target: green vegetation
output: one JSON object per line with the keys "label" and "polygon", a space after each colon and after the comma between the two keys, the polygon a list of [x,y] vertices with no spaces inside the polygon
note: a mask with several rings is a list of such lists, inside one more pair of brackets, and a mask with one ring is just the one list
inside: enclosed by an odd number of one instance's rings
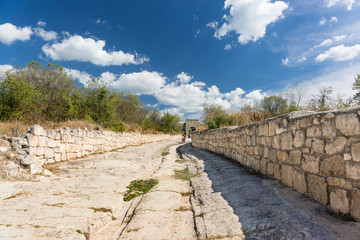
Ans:
{"label": "green vegetation", "polygon": [[190,172],[188,168],[186,168],[182,170],[174,170],[176,180],[177,179],[181,179],[179,180],[187,181],[191,179],[193,177],[198,176],[198,174],[194,174]]}
{"label": "green vegetation", "polygon": [[80,120],[97,124],[107,129],[121,132],[125,131],[125,124],[136,125],[133,130],[138,130],[156,132],[160,131],[166,133],[181,132],[180,117],[169,113],[161,114],[159,110],[146,107],[142,104],[137,96],[129,93],[125,94],[110,88],[105,82],[98,78],[91,77],[87,83],[81,87],[77,87],[74,80],[63,67],[51,63],[43,64],[32,60],[25,68],[18,67],[16,70],[10,70],[5,73],[5,78],[0,84],[0,121],[21,121],[33,124],[41,124],[48,121],[53,122],[75,121]]}
{"label": "green vegetation", "polygon": [[274,117],[294,111],[326,111],[334,109],[340,109],[355,106],[360,104],[360,73],[355,77],[355,81],[353,84],[353,90],[357,91],[353,97],[345,97],[345,95],[338,94],[337,96],[333,96],[333,90],[331,86],[320,88],[317,93],[311,96],[306,96],[308,91],[306,88],[304,83],[298,83],[284,92],[277,94],[264,97],[261,102],[243,106],[238,112],[234,111],[229,113],[224,110],[221,106],[203,104],[202,122],[210,129],[218,128],[228,126],[241,126],[249,123],[266,119],[270,117]]}
{"label": "green vegetation", "polygon": [[112,210],[107,208],[90,208],[94,210],[94,212],[108,212],[112,213]]}
{"label": "green vegetation", "polygon": [[163,151],[162,156],[166,156],[171,153],[168,152],[164,152]]}
{"label": "green vegetation", "polygon": [[144,194],[148,192],[155,186],[158,184],[158,180],[154,179],[149,179],[147,180],[135,180],[131,182],[129,186],[127,186],[128,189],[123,198],[125,202],[126,201],[129,201],[136,197]]}
{"label": "green vegetation", "polygon": [[334,217],[346,222],[355,222],[354,218],[349,214],[351,213],[345,213],[347,214],[340,212],[341,211],[336,212],[329,210],[327,210],[327,213]]}

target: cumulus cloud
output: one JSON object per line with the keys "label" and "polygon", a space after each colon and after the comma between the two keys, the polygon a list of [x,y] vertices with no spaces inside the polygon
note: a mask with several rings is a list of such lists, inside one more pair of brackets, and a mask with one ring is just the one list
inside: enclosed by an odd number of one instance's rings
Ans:
{"label": "cumulus cloud", "polygon": [[238,42],[242,44],[246,44],[250,41],[256,41],[265,36],[267,26],[270,24],[275,22],[284,17],[283,12],[288,8],[288,4],[282,1],[271,2],[270,0],[225,0],[225,9],[230,9],[229,14],[224,16],[225,24],[224,22],[220,28],[217,28],[217,22],[208,23],[208,26],[216,29],[215,37],[220,39],[234,30],[238,35]]}
{"label": "cumulus cloud", "polygon": [[338,22],[338,20],[336,16],[332,16],[330,19],[330,22]]}
{"label": "cumulus cloud", "polygon": [[17,27],[14,25],[10,23],[7,23],[0,25],[0,42],[1,42],[6,45],[9,45],[18,40],[20,41],[24,41],[29,40],[32,33],[31,27],[26,27],[20,28],[22,27]]}
{"label": "cumulus cloud", "polygon": [[155,71],[153,72],[145,71],[140,72],[136,72],[127,74],[122,74],[118,76],[112,75],[108,72],[104,77],[104,72],[101,76],[101,78],[107,77],[107,80],[112,80],[111,86],[120,91],[129,92],[134,94],[141,95],[145,94],[150,95],[154,94],[160,90],[164,86],[166,82],[166,78],[162,76],[162,74]]}
{"label": "cumulus cloud", "polygon": [[65,68],[65,71],[75,79],[77,80],[84,85],[87,85],[87,83],[90,78],[90,74],[84,71],[80,71],[78,70]]}
{"label": "cumulus cloud", "polygon": [[123,51],[114,51],[108,52],[104,49],[105,45],[105,41],[101,40],[95,40],[91,38],[84,38],[78,35],[70,36],[62,40],[60,43],[55,43],[51,45],[47,44],[42,47],[43,52],[49,57],[54,60],[66,60],[70,61],[73,60],[75,61],[90,62],[96,65],[105,66],[115,65],[120,66],[124,64],[126,65],[133,64],[141,64],[149,60],[149,58],[141,56],[137,54],[124,53]]}
{"label": "cumulus cloud", "polygon": [[355,0],[325,0],[325,3],[327,6],[329,8],[333,6],[338,3],[342,4],[346,6],[348,11],[351,11],[352,9],[352,7],[355,2]]}
{"label": "cumulus cloud", "polygon": [[57,33],[53,31],[46,31],[42,28],[38,27],[33,29],[36,35],[42,38],[43,40],[48,41],[53,40],[57,38]]}
{"label": "cumulus cloud", "polygon": [[181,72],[181,73],[177,75],[177,79],[181,82],[179,83],[186,83],[190,82],[190,81],[193,77],[193,76],[186,74],[188,73]]}
{"label": "cumulus cloud", "polygon": [[324,52],[325,53],[320,54],[315,58],[316,62],[322,62],[326,60],[343,61],[345,61],[353,59],[359,55],[360,53],[360,44],[357,44],[353,46],[346,46],[342,44],[331,48]]}
{"label": "cumulus cloud", "polygon": [[232,47],[232,45],[230,44],[226,44],[224,48],[226,50],[230,50]]}

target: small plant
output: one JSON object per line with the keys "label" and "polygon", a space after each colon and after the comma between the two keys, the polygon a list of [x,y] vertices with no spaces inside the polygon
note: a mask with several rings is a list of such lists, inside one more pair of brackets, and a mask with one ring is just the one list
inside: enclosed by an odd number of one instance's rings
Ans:
{"label": "small plant", "polygon": [[34,228],[40,228],[40,226],[39,225],[35,225]]}
{"label": "small plant", "polygon": [[181,206],[175,211],[190,211],[191,209],[192,208]]}
{"label": "small plant", "polygon": [[190,172],[188,168],[186,168],[182,170],[174,170],[175,174],[175,178],[178,179],[185,181],[187,181],[191,179],[193,177],[198,176],[198,174],[194,174]]}
{"label": "small plant", "polygon": [[82,234],[82,231],[78,229],[75,231],[80,234]]}
{"label": "small plant", "polygon": [[175,160],[176,163],[185,163],[189,161],[187,160],[182,159],[180,160]]}
{"label": "small plant", "polygon": [[130,232],[137,231],[141,228],[136,228],[132,229],[128,229],[127,232]]}
{"label": "small plant", "polygon": [[338,212],[330,211],[332,210],[327,210],[327,213],[334,217],[346,222],[355,222],[354,218],[349,214],[351,213],[343,213],[339,210]]}
{"label": "small plant", "polygon": [[94,212],[108,212],[112,213],[112,210],[107,208],[90,208],[94,210]]}
{"label": "small plant", "polygon": [[204,213],[201,213],[194,216],[195,217],[203,217],[204,215]]}
{"label": "small plant", "polygon": [[117,219],[117,218],[113,216],[112,217],[112,221],[118,220]]}
{"label": "small plant", "polygon": [[171,153],[168,152],[164,152],[163,151],[162,156],[166,156]]}
{"label": "small plant", "polygon": [[181,195],[184,196],[189,196],[193,194],[193,192],[182,192]]}
{"label": "small plant", "polygon": [[135,180],[131,182],[129,186],[127,186],[128,189],[123,198],[125,202],[126,201],[129,201],[136,197],[144,194],[148,192],[155,186],[158,184],[158,180],[154,179],[149,179],[147,180]]}
{"label": "small plant", "polygon": [[9,160],[12,159],[12,158],[10,154],[6,154],[6,158]]}

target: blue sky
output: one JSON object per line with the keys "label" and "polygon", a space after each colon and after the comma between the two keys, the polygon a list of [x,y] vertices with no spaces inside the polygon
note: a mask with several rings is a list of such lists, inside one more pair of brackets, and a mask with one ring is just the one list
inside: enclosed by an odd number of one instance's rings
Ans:
{"label": "blue sky", "polygon": [[322,87],[332,86],[335,94],[353,95],[351,85],[356,74],[360,74],[360,0],[271,1],[267,0],[197,0],[171,1],[167,0],[95,1],[42,1],[0,0],[0,71],[6,71],[15,66],[23,66],[31,60],[56,62],[65,67],[80,85],[85,83],[90,75],[101,78],[116,90],[137,94],[144,103],[162,110],[180,114],[183,119],[200,117],[203,103],[220,105],[228,111],[235,111],[245,104],[260,101],[264,96],[284,91],[298,82],[304,82],[307,88],[308,98]]}

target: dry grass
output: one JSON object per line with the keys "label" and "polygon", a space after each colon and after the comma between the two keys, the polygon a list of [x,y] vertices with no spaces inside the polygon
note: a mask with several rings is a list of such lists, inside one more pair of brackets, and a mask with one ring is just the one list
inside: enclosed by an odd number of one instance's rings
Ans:
{"label": "dry grass", "polygon": [[27,122],[17,121],[10,121],[0,122],[0,134],[5,134],[6,136],[13,137],[18,137],[29,130],[31,126],[36,124],[40,125],[45,129],[61,129],[67,127],[71,128],[69,129],[74,129],[78,128],[83,129],[85,128],[95,130],[103,130],[103,128],[96,124],[84,121],[80,121],[78,120],[76,121],[70,121],[55,123],[57,122],[52,122],[46,121],[48,122],[34,123],[32,124]]}

